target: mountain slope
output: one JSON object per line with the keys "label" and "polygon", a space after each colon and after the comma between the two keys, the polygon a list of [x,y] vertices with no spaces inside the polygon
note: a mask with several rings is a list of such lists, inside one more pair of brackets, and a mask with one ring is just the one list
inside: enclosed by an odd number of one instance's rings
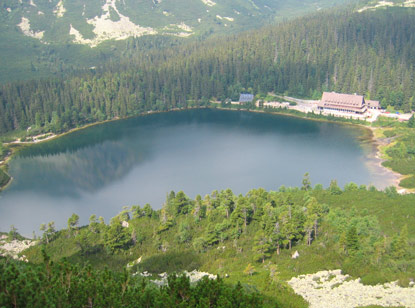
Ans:
{"label": "mountain slope", "polygon": [[188,44],[165,50],[141,53],[136,51],[129,57],[81,75],[64,80],[40,81],[7,85],[0,88],[0,133],[36,126],[37,130],[58,132],[87,123],[138,114],[152,110],[167,110],[171,108],[206,105],[210,99],[225,100],[229,98],[236,100],[241,92],[248,91],[263,97],[271,91],[320,99],[322,91],[366,94],[368,98],[380,100],[383,107],[393,106],[397,110],[408,112],[415,109],[415,87],[412,79],[415,74],[415,10],[393,9],[359,13],[344,10],[328,14],[320,13],[271,27],[225,38],[212,39],[202,43]]}
{"label": "mountain slope", "polygon": [[97,65],[106,59],[97,60],[103,52],[109,57],[120,56],[114,49],[121,52],[126,48],[122,41],[128,38],[159,35],[183,38],[204,38],[216,33],[233,33],[258,27],[273,21],[315,11],[338,4],[345,3],[351,0],[294,0],[288,1],[274,0],[114,0],[5,0],[0,5],[0,38],[3,43],[0,47],[0,82],[46,76],[52,73],[57,74],[72,69]]}
{"label": "mountain slope", "polygon": [[375,10],[382,9],[390,7],[396,7],[411,8],[415,7],[415,0],[391,0],[387,1],[381,0],[373,0],[371,1],[367,1],[367,3],[366,4],[361,6],[358,10],[358,12],[362,12],[368,10]]}
{"label": "mountain slope", "polygon": [[[183,37],[214,32],[232,32],[257,26],[265,23],[277,15],[295,15],[305,11],[315,11],[329,5],[328,1],[295,0],[290,2],[267,0],[215,0],[163,0],[87,0],[70,1],[58,0],[42,0],[18,1],[14,0],[4,4],[5,11],[3,19],[8,19],[7,24],[16,26],[23,35],[36,39],[43,43],[75,43],[88,45],[94,47],[107,40],[112,39],[118,40],[133,36],[137,37],[145,35],[173,35]],[[344,0],[336,0],[333,4],[345,2]]]}

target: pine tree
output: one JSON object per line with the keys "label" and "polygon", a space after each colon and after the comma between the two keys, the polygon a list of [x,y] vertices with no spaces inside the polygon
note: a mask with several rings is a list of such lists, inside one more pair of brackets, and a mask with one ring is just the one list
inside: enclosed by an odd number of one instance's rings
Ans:
{"label": "pine tree", "polygon": [[311,189],[311,183],[308,171],[307,173],[305,173],[302,181],[302,185],[301,189],[307,191]]}
{"label": "pine tree", "polygon": [[404,225],[400,233],[393,242],[391,246],[392,246],[392,250],[393,255],[397,258],[402,258],[406,255],[409,248],[408,237],[408,230],[407,225]]}
{"label": "pine tree", "polygon": [[79,221],[79,216],[77,214],[73,213],[71,217],[68,220],[68,230],[72,230],[73,229],[78,225]]}
{"label": "pine tree", "polygon": [[415,115],[414,113],[410,119],[409,119],[408,123],[408,127],[411,128],[415,128]]}
{"label": "pine tree", "polygon": [[346,248],[349,255],[352,255],[359,250],[359,240],[356,228],[357,227],[354,226],[350,227],[346,235]]}
{"label": "pine tree", "polygon": [[346,250],[347,242],[347,234],[346,232],[342,232],[342,234],[340,235],[339,242],[340,250],[343,254]]}
{"label": "pine tree", "polygon": [[252,249],[252,250],[255,254],[254,256],[254,260],[258,262],[261,261],[264,263],[265,259],[271,256],[270,249],[271,251],[271,246],[268,239],[265,235],[265,233],[261,230],[256,233],[254,240],[254,245]]}
{"label": "pine tree", "polygon": [[342,191],[338,185],[337,182],[337,180],[332,180],[330,183],[329,190],[332,195],[338,195],[342,193]]}

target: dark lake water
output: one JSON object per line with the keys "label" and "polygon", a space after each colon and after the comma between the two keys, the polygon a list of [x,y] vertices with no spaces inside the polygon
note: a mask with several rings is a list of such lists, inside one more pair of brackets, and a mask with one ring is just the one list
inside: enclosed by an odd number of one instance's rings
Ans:
{"label": "dark lake water", "polygon": [[290,117],[243,112],[211,110],[205,109],[156,114],[103,124],[84,129],[51,141],[29,147],[12,160],[9,170],[14,179],[10,187],[0,194],[0,231],[7,231],[13,223],[24,235],[30,235],[33,230],[38,231],[40,224],[54,221],[58,227],[64,227],[70,214],[77,213],[81,218],[81,223],[86,223],[91,214],[104,217],[107,222],[126,206],[149,203],[156,209],[161,208],[167,192],[182,190],[192,198],[199,194],[203,196],[214,190],[230,188],[236,193],[246,193],[249,189],[262,187],[268,190],[276,190],[281,186],[300,186],[304,172],[310,172],[312,184],[320,183],[327,187],[333,178],[342,186],[351,181],[361,184],[374,184],[381,187],[384,180],[368,162],[369,147],[362,146],[363,129],[338,124],[310,121]]}

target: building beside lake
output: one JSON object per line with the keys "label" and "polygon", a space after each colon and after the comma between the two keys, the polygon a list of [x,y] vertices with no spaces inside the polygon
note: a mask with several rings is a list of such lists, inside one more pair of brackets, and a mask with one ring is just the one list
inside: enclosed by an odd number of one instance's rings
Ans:
{"label": "building beside lake", "polygon": [[355,94],[344,94],[332,92],[324,92],[322,98],[318,104],[318,109],[321,111],[331,112],[331,111],[348,113],[364,115],[368,110],[379,110],[379,102],[371,100],[365,100],[364,96]]}
{"label": "building beside lake", "polygon": [[252,94],[247,93],[244,93],[240,94],[239,102],[240,104],[247,103],[251,103],[254,99],[254,95]]}
{"label": "building beside lake", "polygon": [[379,101],[370,100],[366,100],[367,108],[373,110],[378,110],[380,109],[380,105]]}

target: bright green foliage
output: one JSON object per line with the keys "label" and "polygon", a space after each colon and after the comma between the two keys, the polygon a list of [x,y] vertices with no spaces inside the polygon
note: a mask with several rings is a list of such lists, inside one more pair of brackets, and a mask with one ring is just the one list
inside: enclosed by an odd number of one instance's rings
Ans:
{"label": "bright green foliage", "polygon": [[79,216],[77,214],[73,213],[71,217],[68,220],[68,230],[71,230],[77,227],[79,223]]}
{"label": "bright green foliage", "polygon": [[345,191],[355,191],[359,189],[358,185],[355,183],[351,182],[347,184],[346,184],[344,188]]}
{"label": "bright green foliage", "polygon": [[244,270],[244,274],[251,276],[255,273],[255,268],[250,262]]}
{"label": "bright green foliage", "polygon": [[89,227],[90,231],[96,233],[94,232],[98,232],[99,228],[99,225],[95,214],[92,214],[89,219]]}
{"label": "bright green foliage", "polygon": [[336,195],[343,193],[342,192],[340,188],[337,183],[337,180],[332,180],[330,183],[329,192],[330,190],[331,194]]}
{"label": "bright green foliage", "polygon": [[310,180],[309,173],[305,173],[302,181],[302,185],[301,189],[307,191],[311,189],[311,184]]}

